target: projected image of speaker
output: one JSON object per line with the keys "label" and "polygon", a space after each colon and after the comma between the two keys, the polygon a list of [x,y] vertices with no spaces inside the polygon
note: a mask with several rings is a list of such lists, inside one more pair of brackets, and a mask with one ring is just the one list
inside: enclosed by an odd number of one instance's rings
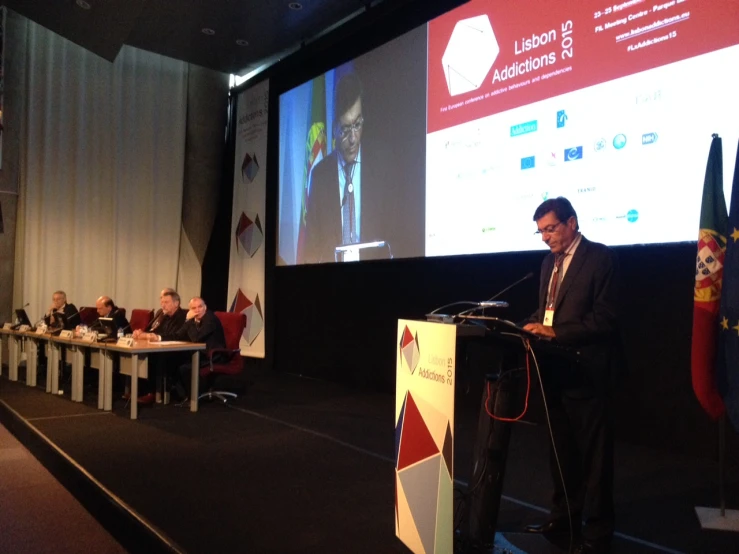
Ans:
{"label": "projected image of speaker", "polygon": [[285,265],[297,263],[320,263],[422,256],[424,248],[425,115],[425,31],[419,28],[369,53],[334,69],[280,96],[281,144],[285,155],[280,157],[280,208],[278,263]]}

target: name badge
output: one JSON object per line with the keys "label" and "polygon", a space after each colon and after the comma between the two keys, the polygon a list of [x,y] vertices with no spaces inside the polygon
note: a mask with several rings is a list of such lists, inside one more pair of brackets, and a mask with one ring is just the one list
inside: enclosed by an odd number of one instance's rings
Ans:
{"label": "name badge", "polygon": [[543,321],[543,325],[546,326],[550,327],[553,325],[554,311],[553,309],[546,309]]}
{"label": "name badge", "polygon": [[73,337],[73,331],[71,330],[62,330],[60,333],[59,337],[63,339],[72,339]]}
{"label": "name badge", "polygon": [[4,322],[3,329],[6,330],[11,330],[12,328],[12,323],[8,322],[6,322],[5,324]]}
{"label": "name badge", "polygon": [[97,333],[95,332],[87,332],[82,335],[81,340],[91,343],[96,341],[97,339]]}
{"label": "name badge", "polygon": [[35,332],[37,335],[41,335],[46,333],[47,329],[47,326],[43,324],[39,324],[41,325],[38,325]]}
{"label": "name badge", "polygon": [[131,347],[133,346],[134,340],[132,337],[122,337],[117,340],[116,346]]}
{"label": "name badge", "polygon": [[21,325],[18,330],[20,332],[26,332],[30,330],[30,326],[28,325]]}

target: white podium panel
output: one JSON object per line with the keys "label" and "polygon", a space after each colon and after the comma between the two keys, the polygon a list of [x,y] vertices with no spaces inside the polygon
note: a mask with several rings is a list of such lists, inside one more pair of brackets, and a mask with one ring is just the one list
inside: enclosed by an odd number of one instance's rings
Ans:
{"label": "white podium panel", "polygon": [[406,320],[398,320],[396,367],[395,455],[396,500],[395,507],[396,535],[414,554],[445,554],[453,551],[453,461],[456,326],[437,323]]}

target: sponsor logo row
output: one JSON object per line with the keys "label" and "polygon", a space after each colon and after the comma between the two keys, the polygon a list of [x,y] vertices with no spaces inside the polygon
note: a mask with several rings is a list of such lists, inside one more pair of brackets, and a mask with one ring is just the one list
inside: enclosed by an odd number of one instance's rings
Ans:
{"label": "sponsor logo row", "polygon": [[[565,148],[561,157],[565,162],[569,162],[583,159],[584,155],[583,145],[581,145]],[[619,132],[610,142],[615,150],[621,150],[626,147],[628,140],[625,134]],[[532,169],[536,167],[537,158],[535,155],[527,156],[521,158],[521,170]],[[608,148],[609,141],[604,138],[600,138],[593,142],[593,152],[601,152]],[[642,134],[641,141],[641,145],[648,145],[653,144],[658,140],[658,135],[654,132]],[[557,164],[558,160],[558,156],[557,152],[553,151],[547,156],[545,156],[547,165],[553,166]]]}

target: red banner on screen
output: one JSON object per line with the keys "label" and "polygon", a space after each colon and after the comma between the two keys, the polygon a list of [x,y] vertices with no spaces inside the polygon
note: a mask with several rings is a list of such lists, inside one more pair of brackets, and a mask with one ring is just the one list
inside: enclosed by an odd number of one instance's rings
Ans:
{"label": "red banner on screen", "polygon": [[534,102],[734,45],[739,43],[739,3],[735,0],[713,0],[709,2],[694,0],[634,0],[613,2],[586,0],[570,0],[564,2],[472,0],[463,6],[429,23],[428,78],[428,113],[427,128],[429,133]]}

